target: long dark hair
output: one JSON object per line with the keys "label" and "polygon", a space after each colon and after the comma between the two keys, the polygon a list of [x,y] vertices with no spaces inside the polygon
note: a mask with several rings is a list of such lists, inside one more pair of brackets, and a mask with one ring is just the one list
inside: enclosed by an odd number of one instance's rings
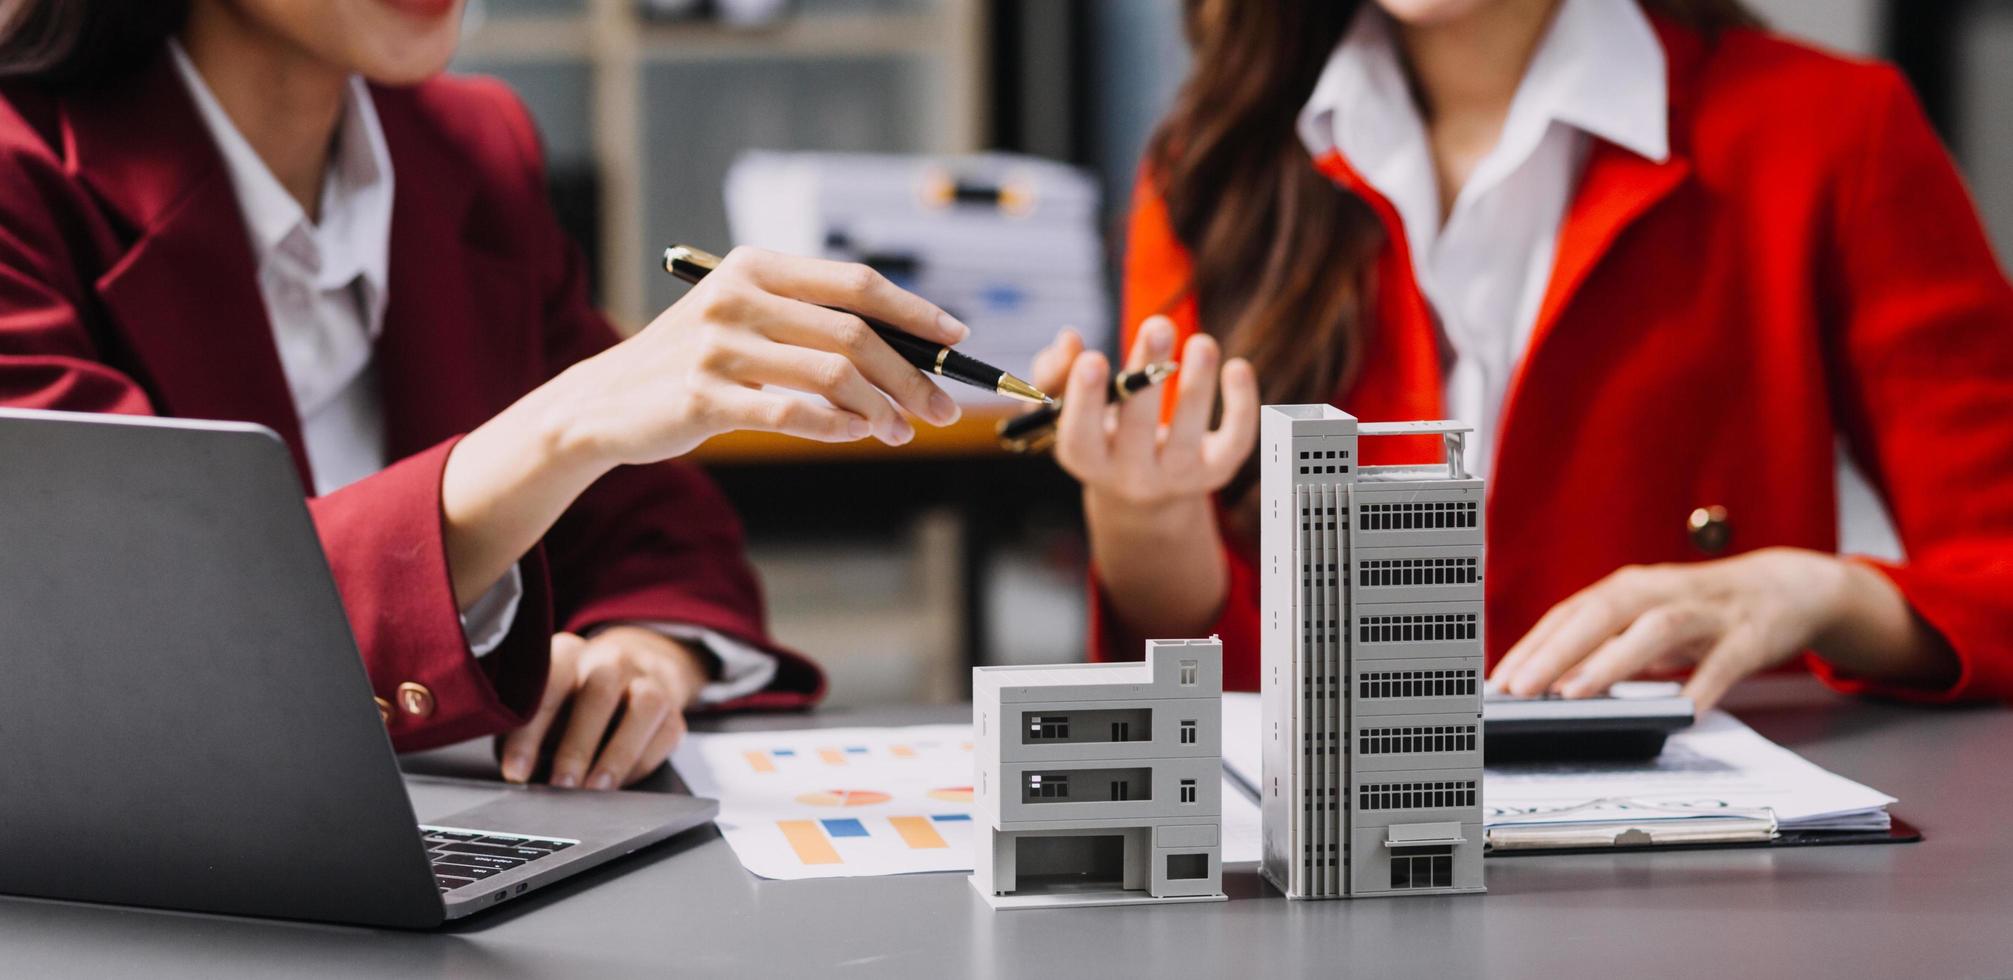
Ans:
{"label": "long dark hair", "polygon": [[86,85],[110,79],[145,65],[188,16],[188,0],[0,0],[0,79],[29,79],[55,87]]}
{"label": "long dark hair", "polygon": [[[1265,403],[1323,403],[1347,387],[1361,368],[1372,266],[1382,246],[1382,228],[1368,205],[1315,170],[1295,130],[1296,118],[1363,0],[1186,0],[1186,27],[1195,62],[1174,106],[1149,141],[1146,170],[1165,203],[1175,233],[1194,261],[1187,292],[1197,300],[1202,327],[1255,366]],[[1759,23],[1737,0],[1645,0],[1646,7],[1708,32]],[[1227,502],[1247,497],[1254,481],[1250,467],[1223,494]]]}

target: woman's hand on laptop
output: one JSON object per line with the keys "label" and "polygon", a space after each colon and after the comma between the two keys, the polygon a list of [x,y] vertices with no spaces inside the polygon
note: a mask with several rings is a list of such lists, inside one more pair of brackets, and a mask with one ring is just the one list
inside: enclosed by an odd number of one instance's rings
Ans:
{"label": "woman's hand on laptop", "polygon": [[634,782],[658,768],[686,732],[684,712],[708,680],[700,655],[680,642],[643,627],[612,626],[587,639],[568,632],[553,636],[549,677],[541,703],[529,723],[503,738],[501,774],[511,782],[526,782],[536,773],[541,747],[554,741],[549,781],[555,786],[611,789]]}

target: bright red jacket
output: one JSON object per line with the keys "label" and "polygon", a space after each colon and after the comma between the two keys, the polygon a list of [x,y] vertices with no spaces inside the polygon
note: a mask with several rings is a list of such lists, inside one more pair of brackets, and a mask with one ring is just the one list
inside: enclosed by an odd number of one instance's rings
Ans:
{"label": "bright red jacket", "polygon": [[[1909,558],[1902,564],[1875,563],[1962,660],[1961,678],[1944,692],[1894,692],[1938,700],[2013,697],[2013,291],[1993,255],[1961,180],[1901,76],[1889,66],[1839,59],[1755,30],[1732,30],[1712,39],[1662,20],[1656,24],[1669,60],[1670,160],[1658,164],[1597,140],[1561,230],[1553,277],[1502,412],[1487,511],[1486,638],[1493,662],[1551,606],[1625,564],[1703,560],[1686,527],[1694,508],[1725,506],[1733,553],[1777,545],[1836,550],[1834,448],[1841,439],[1883,497]],[[1387,229],[1362,380],[1332,401],[1365,421],[1441,418],[1442,369],[1430,310],[1416,287],[1396,211],[1335,155],[1313,164],[1373,207]],[[1127,338],[1146,315],[1169,312],[1185,336],[1198,328],[1187,257],[1149,180],[1140,181],[1124,277]],[[1231,593],[1215,629],[1225,642],[1227,686],[1256,689],[1260,638],[1255,542],[1226,539]],[[1093,581],[1093,644],[1099,657],[1138,658],[1142,640],[1117,619]],[[1808,660],[1835,687],[1858,692],[1871,687]]]}
{"label": "bright red jacket", "polygon": [[[676,463],[620,469],[590,488],[523,563],[526,593],[508,638],[479,662],[469,654],[450,584],[441,522],[440,485],[444,463],[456,439],[570,364],[615,344],[617,336],[587,300],[583,264],[548,210],[538,139],[522,104],[496,82],[441,78],[406,90],[372,90],[397,178],[386,321],[374,356],[386,414],[388,470],[309,503],[374,688],[387,701],[405,680],[431,688],[436,708],[424,719],[394,711],[389,728],[399,749],[417,749],[504,730],[526,721],[543,687],[551,633],[625,620],[690,622],[776,651],[782,666],[772,687],[726,707],[789,707],[813,701],[824,685],[815,666],[769,643],[757,581],[744,558],[737,519],[712,484],[694,467]],[[257,285],[248,236],[223,163],[172,67],[164,56],[124,81],[89,93],[51,95],[16,82],[0,88],[0,406],[251,421],[278,431],[292,449],[305,486],[312,486],[299,428]]]}

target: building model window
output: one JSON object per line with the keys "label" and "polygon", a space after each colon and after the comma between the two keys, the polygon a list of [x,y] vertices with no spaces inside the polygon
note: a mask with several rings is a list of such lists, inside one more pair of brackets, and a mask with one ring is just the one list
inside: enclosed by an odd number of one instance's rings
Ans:
{"label": "building model window", "polygon": [[1069,737],[1069,716],[1051,716],[1032,716],[1029,721],[1029,739],[1065,739]]}

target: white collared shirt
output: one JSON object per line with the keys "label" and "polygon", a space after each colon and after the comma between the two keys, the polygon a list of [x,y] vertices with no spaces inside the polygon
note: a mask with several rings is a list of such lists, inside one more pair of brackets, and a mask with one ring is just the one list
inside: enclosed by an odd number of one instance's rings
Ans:
{"label": "white collared shirt", "polygon": [[[382,399],[372,361],[385,318],[394,181],[391,161],[371,95],[361,77],[351,76],[321,193],[318,224],[309,217],[242,135],[178,42],[170,42],[171,59],[222,157],[249,236],[261,294],[296,412],[317,496],[381,471],[387,463]],[[703,702],[725,701],[766,687],[778,668],[772,656],[709,630],[683,624],[645,624],[676,639],[702,643],[722,661],[722,679],[701,691]],[[482,657],[503,643],[524,595],[521,568],[516,565],[461,616],[472,654]]]}
{"label": "white collared shirt", "polygon": [[1508,385],[1529,341],[1551,275],[1559,227],[1595,136],[1659,163],[1669,156],[1665,54],[1650,22],[1633,0],[1562,0],[1518,87],[1495,146],[1474,168],[1447,215],[1441,214],[1439,188],[1426,128],[1413,100],[1390,19],[1375,3],[1365,3],[1330,59],[1298,121],[1302,140],[1316,158],[1336,149],[1399,214],[1417,282],[1437,317],[1451,357],[1444,383],[1447,415],[1476,427],[1467,451],[1472,472],[1490,474],[1498,422]]}

